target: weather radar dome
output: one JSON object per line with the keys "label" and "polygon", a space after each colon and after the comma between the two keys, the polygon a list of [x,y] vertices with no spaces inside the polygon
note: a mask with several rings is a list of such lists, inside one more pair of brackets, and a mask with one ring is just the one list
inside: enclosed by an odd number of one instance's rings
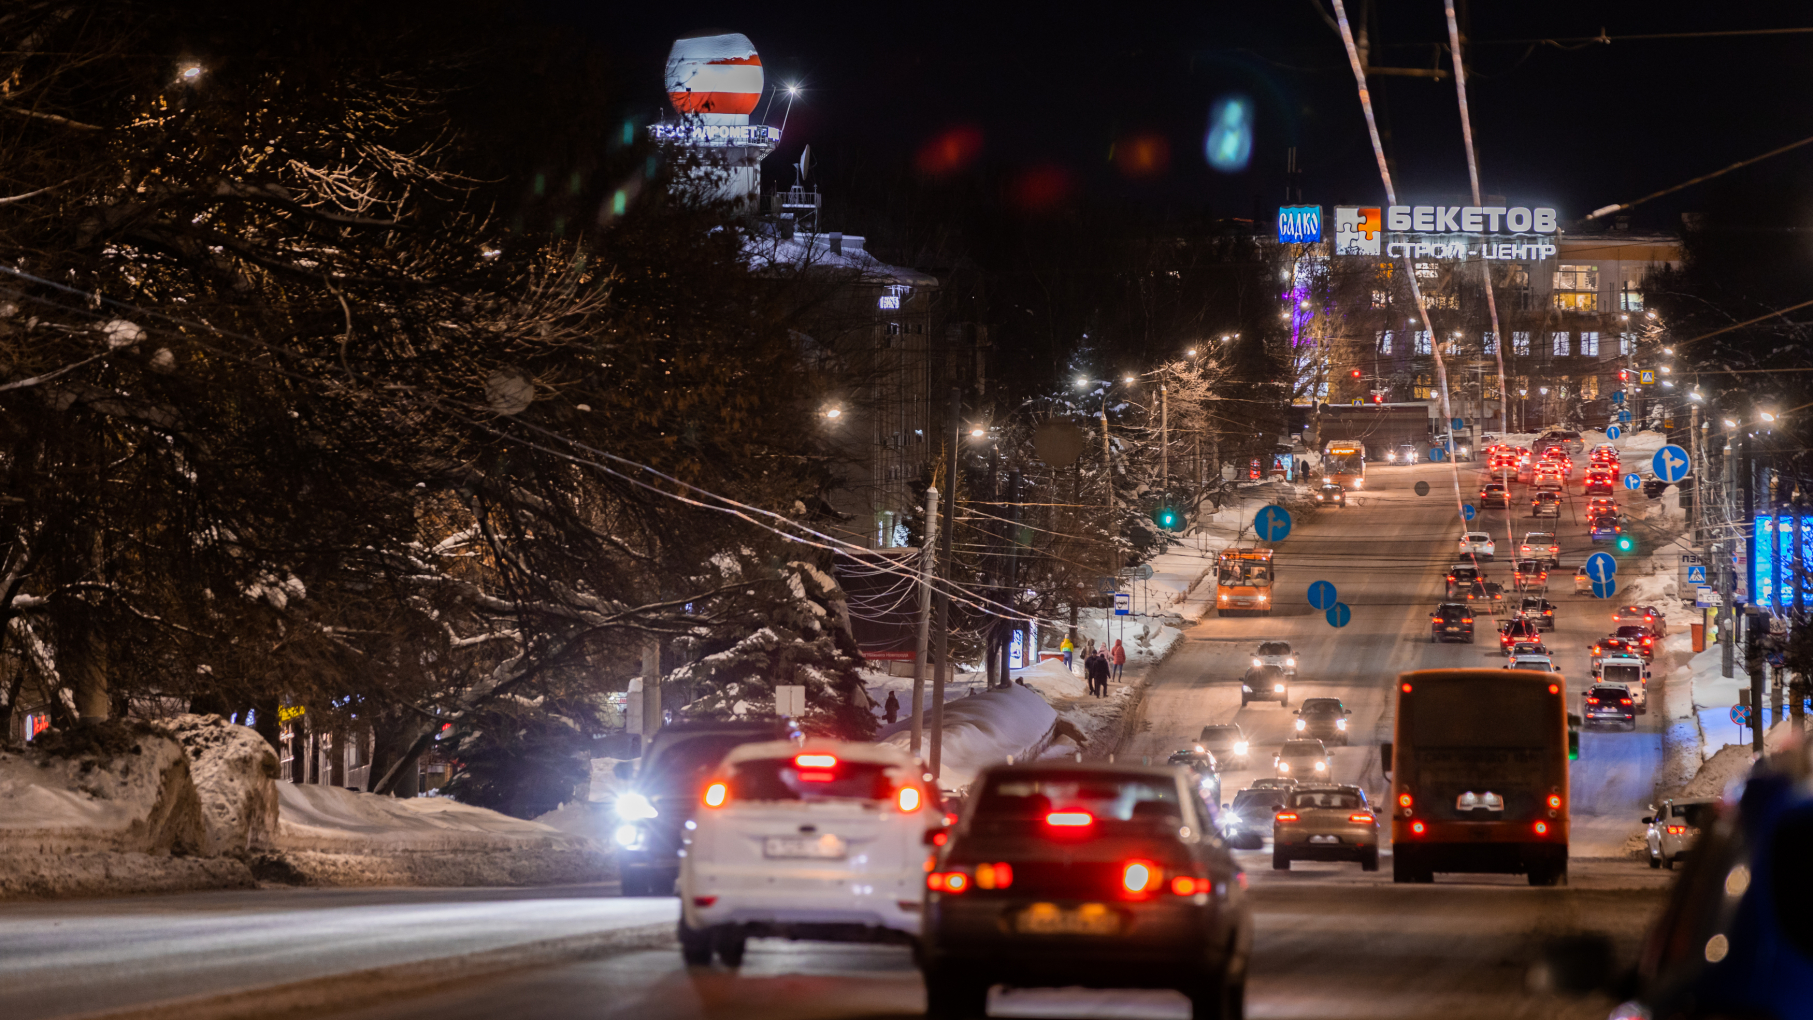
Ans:
{"label": "weather radar dome", "polygon": [[761,59],[748,37],[740,33],[707,31],[684,36],[675,41],[669,55],[665,78],[669,100],[680,115],[699,117],[705,123],[746,124],[762,95],[765,82]]}

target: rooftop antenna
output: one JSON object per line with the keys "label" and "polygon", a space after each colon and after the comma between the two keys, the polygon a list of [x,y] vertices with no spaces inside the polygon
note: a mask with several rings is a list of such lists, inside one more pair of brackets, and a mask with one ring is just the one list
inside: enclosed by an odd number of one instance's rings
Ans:
{"label": "rooftop antenna", "polygon": [[812,165],[810,146],[808,143],[802,150],[802,154],[798,162],[793,165],[796,172],[796,187],[804,187]]}

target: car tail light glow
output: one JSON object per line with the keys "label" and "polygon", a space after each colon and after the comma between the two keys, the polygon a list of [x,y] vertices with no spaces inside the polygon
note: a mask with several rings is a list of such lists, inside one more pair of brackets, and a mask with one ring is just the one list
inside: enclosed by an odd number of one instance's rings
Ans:
{"label": "car tail light glow", "polygon": [[1426,833],[1427,827],[1425,823],[1419,820],[1412,823],[1410,827],[1412,832],[1416,835],[1422,835]]}
{"label": "car tail light glow", "polygon": [[1598,704],[1600,699],[1590,696],[1585,699],[1587,704]]}
{"label": "car tail light glow", "polygon": [[1561,797],[1557,794],[1551,794],[1548,798],[1548,806],[1553,809],[1559,809],[1562,801]]}
{"label": "car tail light glow", "polygon": [[1281,822],[1295,822],[1300,820],[1300,816],[1294,812],[1287,811],[1278,813],[1275,817],[1275,820]]}
{"label": "car tail light glow", "polygon": [[1665,828],[1666,833],[1672,835],[1681,835],[1685,834],[1687,830],[1687,826],[1683,825],[1667,825]]}
{"label": "car tail light glow", "polygon": [[1373,816],[1367,813],[1357,812],[1349,815],[1348,821],[1352,823],[1365,824],[1371,824],[1374,820]]}
{"label": "car tail light glow", "polygon": [[1404,693],[1411,693],[1412,689],[1412,685],[1408,682],[1401,684],[1401,691]]}
{"label": "car tail light glow", "polygon": [[1094,818],[1088,811],[1058,811],[1048,813],[1045,819],[1047,825],[1055,827],[1086,827],[1092,825]]}
{"label": "car tail light glow", "polygon": [[834,755],[818,753],[805,753],[797,755],[794,760],[795,765],[800,768],[808,768],[823,769],[834,768],[839,761]]}
{"label": "car tail light glow", "polygon": [[986,890],[997,889],[1006,889],[1012,886],[1013,878],[1013,870],[1011,864],[1004,862],[978,864],[975,870],[975,883],[978,887]]}
{"label": "car tail light glow", "polygon": [[705,788],[702,799],[705,806],[712,808],[721,808],[728,801],[728,789],[727,784],[721,781],[711,783]]}
{"label": "car tail light glow", "polygon": [[919,809],[922,803],[922,797],[917,787],[907,786],[898,790],[896,798],[898,807],[903,812],[913,812]]}
{"label": "car tail light glow", "polygon": [[1466,624],[1470,624],[1474,622],[1472,617],[1463,617],[1462,622]]}
{"label": "car tail light glow", "polygon": [[934,872],[927,875],[927,888],[932,891],[956,894],[960,894],[968,890],[971,883],[970,876],[960,871]]}
{"label": "car tail light glow", "polygon": [[711,907],[717,901],[718,897],[714,896],[699,896],[693,898],[694,907],[704,908]]}
{"label": "car tail light glow", "polygon": [[1619,702],[1623,705],[1632,705],[1633,703],[1632,698],[1621,698]]}
{"label": "car tail light glow", "polygon": [[1163,880],[1162,870],[1157,864],[1147,861],[1136,860],[1127,862],[1123,867],[1122,876],[1122,886],[1127,893],[1144,893],[1161,887]]}
{"label": "car tail light glow", "polygon": [[1536,821],[1533,827],[1536,834],[1540,836],[1548,834],[1548,823],[1541,821]]}
{"label": "car tail light glow", "polygon": [[1407,792],[1399,795],[1398,800],[1399,805],[1404,808],[1410,808],[1413,803],[1413,798],[1411,794]]}
{"label": "car tail light glow", "polygon": [[1208,893],[1212,891],[1212,879],[1180,875],[1175,877],[1171,880],[1170,887],[1172,893],[1181,896],[1188,896],[1200,893]]}

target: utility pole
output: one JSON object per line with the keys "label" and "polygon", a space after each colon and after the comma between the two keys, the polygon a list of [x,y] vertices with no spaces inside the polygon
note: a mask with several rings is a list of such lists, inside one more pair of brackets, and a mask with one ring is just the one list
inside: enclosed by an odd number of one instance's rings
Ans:
{"label": "utility pole", "polygon": [[1760,623],[1760,614],[1752,615],[1756,607],[1750,606],[1746,610],[1747,622],[1745,629],[1745,663],[1749,681],[1749,703],[1752,711],[1751,722],[1753,751],[1759,754],[1764,752],[1764,736],[1768,727],[1763,711],[1763,693],[1766,669],[1764,661],[1761,636],[1758,632]]}
{"label": "utility pole", "polygon": [[647,748],[655,733],[660,729],[662,722],[661,677],[660,663],[661,645],[659,637],[649,635],[644,638],[642,653],[642,722],[643,748]]}
{"label": "utility pole", "polygon": [[[949,593],[941,590],[937,595],[937,668],[934,674],[929,767],[935,782],[941,774],[941,749],[946,682],[952,675],[949,659]],[[940,553],[940,577],[952,577],[952,541],[961,431],[961,388],[953,387],[950,392],[947,429],[950,445],[947,463],[945,513],[946,522],[941,536]]]}
{"label": "utility pole", "polygon": [[[1014,604],[1014,595],[1017,588],[1017,552],[1020,541],[1020,508],[1022,473],[1020,469],[1014,468],[1009,471],[1008,487],[1009,514],[1008,537],[1005,560],[1005,578],[1000,599],[1002,604],[1006,628],[1001,650],[1000,678],[1002,687],[1011,686],[1011,637],[1018,625],[1006,614]],[[1023,643],[1023,655],[1027,649]]]}
{"label": "utility pole", "polygon": [[[1723,531],[1723,540],[1715,544],[1719,561],[1721,598],[1717,618],[1719,637],[1722,646],[1721,661],[1721,676],[1728,679],[1734,677],[1734,615],[1733,611],[1734,589],[1733,566],[1734,562],[1735,529]],[[1729,435],[1723,451],[1724,483],[1723,501],[1728,519],[1732,516],[1732,495],[1735,489],[1735,461]]]}
{"label": "utility pole", "polygon": [[1104,460],[1105,486],[1105,500],[1108,513],[1109,551],[1110,576],[1119,571],[1119,553],[1114,541],[1119,529],[1114,524],[1115,501],[1113,487],[1113,470],[1106,412],[1106,395],[1104,394],[1100,415],[1102,430],[1102,444]]}
{"label": "utility pole", "polygon": [[931,612],[933,580],[936,575],[937,554],[936,550],[939,526],[939,489],[931,487],[926,491],[925,504],[927,520],[921,555],[921,585],[919,601],[919,613],[911,704],[910,753],[918,757],[922,747],[925,681]]}
{"label": "utility pole", "polygon": [[1161,382],[1161,484],[1165,505],[1168,506],[1169,498],[1168,450],[1168,387]]}
{"label": "utility pole", "polygon": [[1696,553],[1700,553],[1704,563],[1704,548],[1701,531],[1700,494],[1705,478],[1705,465],[1699,424],[1700,408],[1696,402],[1690,405],[1689,449],[1694,482],[1691,492],[1691,544]]}

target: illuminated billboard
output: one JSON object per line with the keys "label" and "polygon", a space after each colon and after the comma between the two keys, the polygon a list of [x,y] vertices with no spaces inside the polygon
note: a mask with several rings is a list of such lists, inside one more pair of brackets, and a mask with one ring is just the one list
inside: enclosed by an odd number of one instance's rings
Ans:
{"label": "illuminated billboard", "polygon": [[1277,220],[1277,235],[1279,243],[1316,243],[1322,240],[1322,211],[1319,205],[1280,207]]}
{"label": "illuminated billboard", "polygon": [[[1754,605],[1773,610],[1793,610],[1797,586],[1804,606],[1813,606],[1813,586],[1808,585],[1806,575],[1813,566],[1813,545],[1809,544],[1808,533],[1813,530],[1813,515],[1801,515],[1797,530],[1794,515],[1784,513],[1779,515],[1759,514],[1755,517],[1750,546],[1750,602]],[[1795,549],[1797,536],[1801,547],[1797,558]],[[1796,585],[1797,572],[1800,579]]]}

